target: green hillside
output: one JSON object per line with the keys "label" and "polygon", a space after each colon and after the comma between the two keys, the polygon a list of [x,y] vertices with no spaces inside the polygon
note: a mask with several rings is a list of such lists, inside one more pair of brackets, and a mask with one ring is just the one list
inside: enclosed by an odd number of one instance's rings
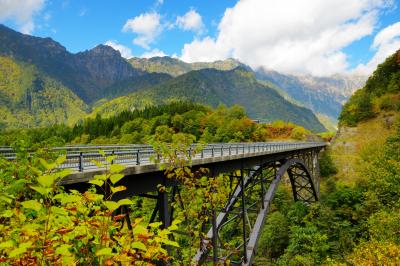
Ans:
{"label": "green hillside", "polygon": [[104,91],[105,91],[104,96],[109,99],[115,98],[119,96],[128,95],[126,94],[132,93],[140,89],[149,87],[157,85],[169,80],[172,78],[170,75],[161,73],[147,73],[138,77],[134,77],[130,78],[117,82],[110,86],[105,88]]}
{"label": "green hillside", "polygon": [[151,105],[171,102],[179,100],[187,100],[197,102],[215,107],[221,104],[229,106],[237,104],[245,107],[249,116],[253,119],[261,120],[265,122],[271,122],[275,120],[280,120],[289,121],[316,132],[326,131],[324,127],[310,110],[293,104],[286,100],[275,90],[257,81],[252,73],[241,67],[228,71],[221,71],[213,69],[206,69],[190,72],[153,87],[139,90],[135,93],[115,99],[95,107],[95,112],[104,115],[108,115],[117,113],[121,107],[131,109],[141,108],[147,105]]}
{"label": "green hillside", "polygon": [[351,126],[355,126],[360,122],[367,120],[376,116],[381,110],[388,111],[400,111],[400,105],[400,49],[396,53],[386,59],[384,63],[380,64],[367,81],[365,87],[354,94],[344,106],[339,119],[340,125]]}
{"label": "green hillside", "polygon": [[50,38],[43,38],[22,34],[0,24],[0,55],[14,58],[19,61],[28,63],[34,65],[38,70],[67,87],[87,103],[91,103],[108,95],[107,89],[116,82],[140,76],[144,74],[142,71],[135,69],[121,56],[119,52],[108,46],[104,45],[99,45],[90,50],[73,54],[67,51],[65,47]]}
{"label": "green hillside", "polygon": [[9,57],[0,57],[0,123],[1,127],[17,128],[24,127],[46,126],[58,123],[72,124],[76,122],[86,114],[88,107],[80,98],[59,82],[38,71],[37,68],[32,65],[20,63]]}

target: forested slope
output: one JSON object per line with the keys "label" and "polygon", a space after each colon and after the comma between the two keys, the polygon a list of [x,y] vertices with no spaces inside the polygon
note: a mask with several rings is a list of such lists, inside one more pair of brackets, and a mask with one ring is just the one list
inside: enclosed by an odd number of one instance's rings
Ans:
{"label": "forested slope", "polygon": [[283,187],[274,200],[275,209],[268,218],[261,241],[256,265],[400,265],[400,163],[400,119],[399,113],[400,99],[399,94],[400,52],[397,52],[382,63],[368,80],[366,86],[350,98],[340,116],[340,130],[328,151],[323,154],[320,161],[322,179],[321,196],[320,202],[309,207],[291,201],[290,192]]}
{"label": "forested slope", "polygon": [[72,125],[85,115],[89,108],[79,97],[59,82],[51,78],[40,71],[33,65],[24,63],[20,63],[9,57],[0,57],[0,127],[17,128],[27,128],[39,126],[46,126],[63,123]]}
{"label": "forested slope", "polygon": [[245,107],[247,114],[253,119],[258,119],[264,122],[272,122],[276,120],[283,120],[297,124],[315,132],[322,132],[326,130],[313,113],[308,109],[296,105],[286,100],[275,90],[261,83],[256,80],[253,73],[240,67],[233,70],[227,71],[221,71],[213,69],[206,69],[190,72],[155,86],[139,90],[135,93],[112,100],[96,107],[95,112],[106,115],[118,112],[121,106],[129,110],[142,107],[146,105],[166,103],[179,100],[187,100],[217,107],[220,103],[229,106],[236,104]]}

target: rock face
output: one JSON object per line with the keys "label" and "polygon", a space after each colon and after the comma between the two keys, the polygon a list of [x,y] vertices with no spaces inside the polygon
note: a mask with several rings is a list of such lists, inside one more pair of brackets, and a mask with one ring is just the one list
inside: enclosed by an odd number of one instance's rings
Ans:
{"label": "rock face", "polygon": [[142,74],[142,71],[138,71],[134,70],[130,64],[122,58],[120,52],[113,49],[112,47],[104,45],[99,45],[94,48],[85,52],[77,53],[74,57],[76,65],[79,69],[85,69],[89,74],[92,78],[102,85],[107,86],[114,82],[126,79],[135,76]]}
{"label": "rock face", "polygon": [[42,71],[51,77],[60,81],[69,88],[86,102],[90,103],[102,97],[106,92],[103,90],[114,82],[138,76],[143,74],[143,72],[132,67],[126,60],[122,58],[119,52],[108,46],[100,45],[90,50],[75,54],[70,53],[60,44],[49,38],[41,38],[22,34],[0,25],[0,55],[9,56],[19,61],[30,63],[36,66]]}
{"label": "rock face", "polygon": [[298,102],[314,111],[314,112],[323,114],[336,121],[340,113],[343,105],[348,99],[354,91],[364,86],[366,80],[365,76],[336,75],[329,77],[316,77],[308,75],[286,75],[273,71],[263,69],[259,69],[256,73],[258,78],[272,83],[279,87],[291,97]]}
{"label": "rock face", "polygon": [[214,62],[201,62],[187,63],[176,58],[165,56],[164,57],[142,58],[132,58],[128,60],[132,65],[134,67],[141,70],[152,73],[163,73],[168,74],[175,77],[186,73],[195,70],[199,70],[209,68],[226,71],[231,70],[239,66],[247,67],[238,61],[234,59],[219,60]]}

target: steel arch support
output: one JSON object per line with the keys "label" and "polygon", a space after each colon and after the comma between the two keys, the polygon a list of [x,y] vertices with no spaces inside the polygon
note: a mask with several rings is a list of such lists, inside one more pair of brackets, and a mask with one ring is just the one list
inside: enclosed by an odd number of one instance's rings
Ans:
{"label": "steel arch support", "polygon": [[253,260],[255,256],[257,244],[259,238],[264,224],[269,211],[269,209],[277,188],[284,174],[287,172],[291,181],[292,186],[293,194],[296,195],[294,199],[297,201],[301,200],[310,203],[310,198],[308,198],[305,200],[299,196],[299,192],[303,191],[304,188],[298,179],[303,178],[306,180],[304,183],[309,186],[309,190],[305,190],[310,193],[310,197],[317,202],[318,198],[316,191],[314,187],[313,180],[309,170],[302,160],[296,158],[292,158],[285,161],[276,174],[275,179],[271,183],[266,194],[263,199],[264,204],[264,208],[260,209],[248,242],[246,248],[248,261],[241,265],[251,265]]}
{"label": "steel arch support", "polygon": [[[245,177],[243,181],[244,185],[244,190],[239,184],[234,190],[225,207],[223,212],[219,213],[216,219],[216,228],[211,228],[208,232],[207,239],[202,247],[198,251],[193,261],[198,265],[202,264],[207,258],[212,244],[209,239],[213,239],[213,235],[218,232],[228,219],[228,216],[234,214],[234,207],[240,203],[239,197],[247,190],[252,192],[255,185],[261,184],[261,199],[259,202],[257,216],[251,221],[249,220],[246,206],[244,206],[240,215],[239,219],[246,217],[251,229],[246,239],[243,239],[243,244],[245,247],[245,254],[242,255],[242,260],[241,265],[251,265],[256,252],[257,244],[259,238],[277,188],[284,174],[288,173],[293,192],[294,200],[309,203],[319,200],[316,188],[315,190],[314,179],[319,179],[318,175],[313,177],[306,162],[308,158],[303,158],[304,160],[297,158],[293,158],[275,162],[266,163],[254,169],[250,175]],[[272,178],[265,178],[263,170],[270,169],[268,173],[272,173]]]}

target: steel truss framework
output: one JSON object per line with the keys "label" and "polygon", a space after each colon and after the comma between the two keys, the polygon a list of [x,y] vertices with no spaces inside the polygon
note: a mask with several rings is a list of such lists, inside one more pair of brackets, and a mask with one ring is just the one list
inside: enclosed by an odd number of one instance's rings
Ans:
{"label": "steel truss framework", "polygon": [[[215,265],[228,260],[234,265],[251,265],[256,253],[257,243],[278,185],[283,179],[286,173],[292,189],[294,200],[310,204],[318,200],[319,190],[319,177],[318,150],[310,150],[306,152],[294,154],[289,158],[273,161],[268,161],[249,169],[242,168],[229,175],[231,190],[224,208],[220,210],[213,210],[214,215],[211,219],[210,227],[206,237],[202,241],[201,246],[192,261],[197,265],[212,261]],[[155,195],[151,194],[142,194],[138,196],[154,199],[156,203],[149,222],[154,222],[158,218],[166,228],[171,224],[174,212],[173,204],[180,192],[180,185],[175,183],[166,192],[159,192]]]}

